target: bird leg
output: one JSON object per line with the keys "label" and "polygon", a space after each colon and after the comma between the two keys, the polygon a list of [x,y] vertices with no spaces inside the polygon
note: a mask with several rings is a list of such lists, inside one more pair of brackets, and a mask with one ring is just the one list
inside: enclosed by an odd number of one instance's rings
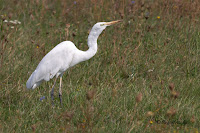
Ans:
{"label": "bird leg", "polygon": [[54,107],[54,89],[56,82],[57,78],[56,76],[53,87],[52,86],[51,94],[52,104]]}
{"label": "bird leg", "polygon": [[60,77],[60,82],[59,93],[59,97],[61,106],[63,106],[62,103],[62,89],[61,91],[62,83],[62,77]]}

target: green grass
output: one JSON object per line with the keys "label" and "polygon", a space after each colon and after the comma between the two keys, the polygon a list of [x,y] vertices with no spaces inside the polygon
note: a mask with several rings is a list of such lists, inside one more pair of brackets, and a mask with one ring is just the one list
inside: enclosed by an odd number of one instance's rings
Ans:
{"label": "green grass", "polygon": [[[86,0],[74,2],[68,0],[52,1],[48,0],[42,1],[30,1],[24,0],[18,1],[12,0],[8,1],[0,0],[0,13],[1,17],[0,24],[0,82],[0,132],[115,132],[200,132],[200,127],[200,37],[200,2],[196,0],[190,2],[186,0],[176,1],[171,0],[162,2],[158,0],[137,1],[133,4],[129,0],[124,0],[120,2],[103,0],[99,1],[92,1]],[[62,41],[67,40],[73,41],[79,49],[87,50],[87,39],[88,33],[91,28],[96,22],[117,20],[122,19],[122,23],[109,27],[102,33],[98,40],[98,51],[96,55],[88,61],[79,64],[65,72],[63,79],[63,99],[64,107],[61,108],[58,97],[58,89],[59,81],[57,81],[56,90],[55,107],[51,107],[51,101],[49,91],[53,84],[53,80],[42,83],[39,87],[32,91],[27,90],[25,85],[27,80],[45,54]],[[3,22],[5,20],[18,20],[22,23],[17,25]],[[41,96],[45,96],[44,100],[40,101]],[[89,94],[93,98],[87,98]]]}

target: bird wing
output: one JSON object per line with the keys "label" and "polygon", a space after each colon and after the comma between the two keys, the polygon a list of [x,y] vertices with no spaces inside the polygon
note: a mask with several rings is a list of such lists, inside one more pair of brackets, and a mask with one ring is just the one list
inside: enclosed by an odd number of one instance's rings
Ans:
{"label": "bird wing", "polygon": [[40,62],[37,67],[36,69],[31,75],[28,80],[26,85],[28,89],[29,88],[33,88],[33,89],[40,85],[41,82],[45,80],[45,81],[49,81],[51,79],[56,75],[57,77],[62,74],[63,74],[66,69],[68,69],[73,58],[73,54],[76,49],[75,45],[71,42],[70,41],[66,41],[59,44],[55,47],[47,54],[45,56]]}

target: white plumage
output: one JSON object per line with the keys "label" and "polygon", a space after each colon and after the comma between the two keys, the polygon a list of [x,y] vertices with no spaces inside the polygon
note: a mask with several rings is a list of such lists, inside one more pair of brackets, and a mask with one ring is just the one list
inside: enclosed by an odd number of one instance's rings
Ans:
{"label": "white plumage", "polygon": [[[66,41],[62,42],[55,47],[48,53],[45,56],[40,62],[37,67],[36,69],[31,75],[28,80],[25,86],[29,89],[34,89],[40,85],[43,81],[48,81],[54,77],[55,75],[57,80],[58,77],[60,77],[60,84],[59,95],[61,104],[62,104],[62,100],[61,98],[62,94],[61,90],[62,78],[63,73],[69,68],[81,62],[89,59],[95,55],[97,51],[97,38],[106,27],[115,23],[120,22],[118,21],[114,21],[110,22],[100,22],[95,24],[92,29],[88,37],[88,45],[89,49],[86,51],[82,51],[76,48],[76,46],[70,41]],[[54,85],[51,92],[52,99],[53,101],[53,93],[56,80],[55,79]]]}
{"label": "white plumage", "polygon": [[39,86],[42,81],[48,81],[54,77],[56,74],[56,77],[61,76],[64,72],[66,70],[71,66],[73,66],[73,64],[71,63],[73,59],[73,56],[77,56],[74,54],[78,52],[75,52],[78,50],[72,42],[68,41],[65,41],[59,44],[55,47],[47,54],[45,56],[40,62],[37,67],[28,80],[26,85],[28,89],[29,88],[34,89],[38,86]]}

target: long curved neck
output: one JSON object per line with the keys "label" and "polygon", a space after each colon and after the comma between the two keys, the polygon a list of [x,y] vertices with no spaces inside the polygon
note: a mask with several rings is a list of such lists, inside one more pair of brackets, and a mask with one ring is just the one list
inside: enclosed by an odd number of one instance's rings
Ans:
{"label": "long curved neck", "polygon": [[87,53],[85,53],[88,59],[89,59],[95,55],[97,51],[97,40],[99,35],[93,34],[95,33],[90,33],[88,37],[88,46],[90,48],[86,51],[85,52]]}
{"label": "long curved neck", "polygon": [[99,34],[98,34],[95,32],[90,32],[89,36],[88,37],[88,45],[89,49],[87,51],[83,51],[79,50],[75,53],[73,58],[74,60],[72,62],[71,66],[73,66],[78,63],[84,61],[88,60],[94,56],[96,54],[97,50],[97,41]]}

